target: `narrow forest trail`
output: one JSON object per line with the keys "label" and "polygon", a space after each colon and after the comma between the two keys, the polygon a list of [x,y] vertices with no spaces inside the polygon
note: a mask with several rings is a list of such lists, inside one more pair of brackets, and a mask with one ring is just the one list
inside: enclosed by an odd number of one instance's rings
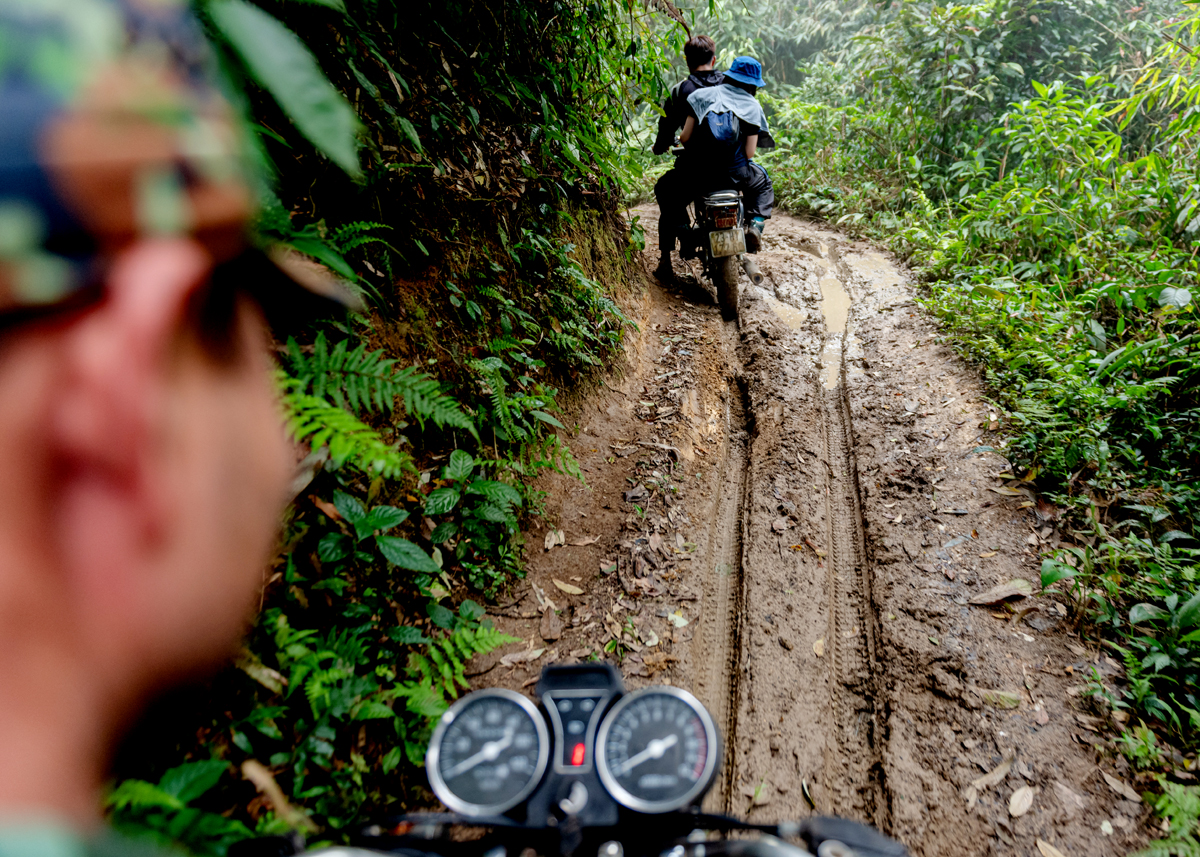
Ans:
{"label": "narrow forest trail", "polygon": [[[1057,537],[1023,493],[1011,489],[978,376],[954,356],[916,305],[906,273],[876,249],[802,220],[779,215],[770,222],[759,263],[767,279],[759,288],[742,279],[739,322],[723,322],[705,285],[683,271],[674,287],[652,286],[637,311],[640,332],[629,339],[625,371],[578,405],[572,446],[588,486],[560,477],[547,480],[546,526],[526,534],[530,574],[507,602],[488,612],[503,629],[527,641],[476,663],[473,683],[530,689],[544,664],[598,656],[617,660],[630,688],[661,681],[690,689],[714,712],[726,738],[725,766],[707,805],[758,820],[803,817],[815,811],[870,820],[921,855],[1036,854],[1039,839],[1068,855],[1126,854],[1146,839],[1144,807],[1119,791],[1126,770],[1104,752],[1082,689],[1092,670],[1111,675],[1119,665],[1078,643],[1050,597],[1024,598],[1011,610],[979,602],[993,588],[1019,578],[1037,585],[1040,548]],[[655,208],[636,209],[647,229],[653,261]],[[1034,798],[1024,813],[1009,805],[1016,793]]]}

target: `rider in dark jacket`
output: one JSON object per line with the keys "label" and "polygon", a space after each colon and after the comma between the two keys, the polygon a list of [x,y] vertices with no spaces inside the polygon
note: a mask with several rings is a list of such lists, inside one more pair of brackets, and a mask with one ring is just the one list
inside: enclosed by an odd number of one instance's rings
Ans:
{"label": "rider in dark jacket", "polygon": [[[697,35],[690,38],[683,48],[691,74],[672,89],[670,95],[663,105],[664,115],[659,121],[658,132],[652,151],[659,155],[666,153],[675,141],[675,135],[682,127],[690,112],[688,97],[699,89],[720,85],[723,81],[723,73],[714,70],[715,44],[709,36]],[[673,277],[670,255],[675,246],[679,227],[687,225],[686,205],[694,193],[692,173],[688,168],[686,152],[677,159],[676,165],[659,179],[655,186],[655,196],[660,208],[659,236],[660,250],[660,261],[655,273],[661,279],[668,280]]]}

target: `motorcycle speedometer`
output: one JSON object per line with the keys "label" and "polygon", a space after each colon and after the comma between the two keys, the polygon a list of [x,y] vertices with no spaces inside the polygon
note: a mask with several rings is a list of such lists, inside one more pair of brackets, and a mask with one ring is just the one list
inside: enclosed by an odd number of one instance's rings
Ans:
{"label": "motorcycle speedometer", "polygon": [[712,717],[700,702],[688,692],[672,687],[651,687],[625,696],[617,702],[602,722],[598,733],[596,759],[599,778],[610,794],[625,807],[644,813],[659,813],[673,811],[696,803],[708,789],[715,775],[720,754],[720,738]]}
{"label": "motorcycle speedometer", "polygon": [[465,815],[478,816],[499,814],[517,805],[534,791],[546,770],[550,751],[550,740],[545,720],[534,704],[518,693],[504,689],[488,689],[471,693],[459,700],[443,715],[434,732],[426,757],[427,774],[435,794],[450,809]]}

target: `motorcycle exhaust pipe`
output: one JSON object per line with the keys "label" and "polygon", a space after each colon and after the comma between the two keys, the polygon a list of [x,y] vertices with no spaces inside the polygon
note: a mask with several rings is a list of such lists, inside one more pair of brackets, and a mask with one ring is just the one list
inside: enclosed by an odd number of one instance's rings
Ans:
{"label": "motorcycle exhaust pipe", "polygon": [[764,276],[753,259],[747,255],[743,255],[741,261],[743,269],[748,277],[754,285],[760,285],[764,280]]}

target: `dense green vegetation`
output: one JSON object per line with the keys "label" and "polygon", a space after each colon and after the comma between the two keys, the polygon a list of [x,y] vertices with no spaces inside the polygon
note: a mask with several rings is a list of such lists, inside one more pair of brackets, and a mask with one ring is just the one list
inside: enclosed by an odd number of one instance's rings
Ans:
{"label": "dense green vegetation", "polygon": [[369,309],[280,345],[280,383],[292,433],[312,450],[298,478],[280,553],[264,584],[261,613],[239,661],[210,684],[167,698],[139,725],[121,756],[109,803],[119,830],[218,856],[233,842],[258,833],[302,827],[314,841],[342,839],[355,824],[410,805],[431,724],[465,687],[465,661],[510,641],[483,620],[484,607],[521,575],[520,520],[541,504],[532,482],[546,469],[581,476],[568,450],[558,443],[560,388],[587,380],[618,345],[629,322],[619,303],[631,296],[634,247],[616,209],[634,162],[616,133],[640,91],[659,96],[660,52],[680,49],[679,36],[655,39],[656,53],[640,48],[650,16],[609,4],[529,0],[504,4],[324,0],[307,4],[211,0],[197,3],[233,91],[242,99],[263,165],[261,235],[317,259],[359,289]]}

